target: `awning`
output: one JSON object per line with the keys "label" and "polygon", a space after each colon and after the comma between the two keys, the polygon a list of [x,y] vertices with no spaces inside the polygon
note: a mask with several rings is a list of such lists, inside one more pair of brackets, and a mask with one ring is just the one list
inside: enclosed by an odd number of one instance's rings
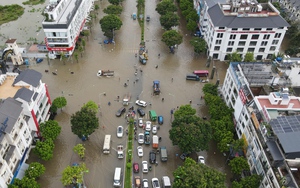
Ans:
{"label": "awning", "polygon": [[266,143],[275,162],[276,161],[282,161],[284,159],[282,155],[281,154],[280,150],[279,149],[274,141],[267,141]]}

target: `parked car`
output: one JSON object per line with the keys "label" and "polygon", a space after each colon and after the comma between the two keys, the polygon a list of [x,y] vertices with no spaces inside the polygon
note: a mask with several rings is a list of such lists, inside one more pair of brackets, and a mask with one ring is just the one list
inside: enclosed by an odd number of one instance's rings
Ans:
{"label": "parked car", "polygon": [[155,164],[156,162],[156,153],[152,151],[150,151],[149,156],[149,160],[150,164]]}
{"label": "parked car", "polygon": [[158,116],[158,124],[161,124],[159,125],[163,124],[163,116]]}
{"label": "parked car", "polygon": [[136,100],[136,105],[143,107],[146,107],[147,106],[147,102],[140,100]]}
{"label": "parked car", "polygon": [[187,156],[188,157],[190,155],[186,153],[182,153],[180,156],[180,159],[185,160]]}
{"label": "parked car", "polygon": [[140,144],[144,144],[144,134],[143,133],[139,133],[138,138],[138,143]]}
{"label": "parked car", "polygon": [[202,156],[198,156],[198,163],[206,164],[205,163],[205,158]]}
{"label": "parked car", "polygon": [[141,180],[140,176],[136,176],[135,179],[135,188],[141,188]]}
{"label": "parked car", "polygon": [[137,152],[139,157],[143,157],[143,147],[142,146],[138,146],[137,148]]}
{"label": "parked car", "polygon": [[155,124],[152,128],[152,132],[153,134],[157,134],[157,126]]}
{"label": "parked car", "polygon": [[134,164],[133,162],[133,169],[134,173],[139,173],[139,164],[135,162]]}
{"label": "parked car", "polygon": [[143,125],[143,120],[144,119],[140,118],[139,117],[138,122],[139,127],[143,127],[144,123]]}
{"label": "parked car", "polygon": [[118,138],[122,138],[123,136],[123,126],[118,126],[117,129],[117,136]]}
{"label": "parked car", "polygon": [[143,184],[143,188],[149,188],[149,186],[148,179],[144,179],[142,180]]}
{"label": "parked car", "polygon": [[151,140],[150,133],[151,132],[145,131],[144,136],[144,141],[145,139],[144,143],[147,145],[150,145],[151,144]]}
{"label": "parked car", "polygon": [[144,110],[143,110],[140,108],[138,108],[137,111],[138,112],[140,116],[145,116],[145,114]]}
{"label": "parked car", "polygon": [[160,184],[158,178],[152,178],[152,184],[153,188],[160,188]]}
{"label": "parked car", "polygon": [[121,107],[116,113],[117,118],[118,117],[122,116],[122,114],[126,112],[126,108],[125,107]]}
{"label": "parked car", "polygon": [[147,131],[151,131],[151,122],[150,121],[146,121],[145,131],[146,130]]}
{"label": "parked car", "polygon": [[146,161],[142,161],[142,169],[143,173],[148,173],[148,162]]}

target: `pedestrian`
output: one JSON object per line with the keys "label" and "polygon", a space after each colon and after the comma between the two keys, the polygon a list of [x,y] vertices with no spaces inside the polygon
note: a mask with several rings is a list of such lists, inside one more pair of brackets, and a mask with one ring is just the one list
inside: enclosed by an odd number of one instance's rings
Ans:
{"label": "pedestrian", "polygon": [[160,53],[159,52],[158,57],[160,57]]}
{"label": "pedestrian", "polygon": [[105,126],[103,124],[102,128],[105,129]]}
{"label": "pedestrian", "polygon": [[164,98],[162,98],[162,101],[164,101]]}
{"label": "pedestrian", "polygon": [[117,100],[118,99],[121,97],[117,96]]}
{"label": "pedestrian", "polygon": [[179,109],[179,106],[177,106],[177,109]]}
{"label": "pedestrian", "polygon": [[171,80],[173,83],[173,78]]}
{"label": "pedestrian", "polygon": [[202,95],[201,98],[202,99],[203,99]]}
{"label": "pedestrian", "polygon": [[129,82],[129,78],[128,77],[127,82]]}
{"label": "pedestrian", "polygon": [[192,100],[190,100],[189,102],[191,105],[192,101]]}
{"label": "pedestrian", "polygon": [[176,158],[178,158],[179,154],[177,152],[176,154]]}
{"label": "pedestrian", "polygon": [[156,65],[155,67],[157,70],[158,66],[158,65]]}
{"label": "pedestrian", "polygon": [[135,84],[135,81],[132,83]]}

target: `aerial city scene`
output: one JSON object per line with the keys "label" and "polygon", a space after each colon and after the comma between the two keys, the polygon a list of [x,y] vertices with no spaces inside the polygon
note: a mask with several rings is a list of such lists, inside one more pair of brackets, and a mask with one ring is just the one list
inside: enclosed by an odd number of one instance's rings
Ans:
{"label": "aerial city scene", "polygon": [[0,9],[0,188],[108,188],[112,187],[139,188],[298,188],[300,184],[300,33],[300,0],[267,1],[263,0],[74,0],[1,0]]}

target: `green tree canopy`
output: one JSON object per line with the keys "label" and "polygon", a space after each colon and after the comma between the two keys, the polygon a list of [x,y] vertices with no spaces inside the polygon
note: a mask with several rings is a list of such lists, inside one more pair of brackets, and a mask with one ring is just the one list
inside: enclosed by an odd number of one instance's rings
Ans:
{"label": "green tree canopy", "polygon": [[196,10],[194,9],[192,9],[186,17],[186,20],[189,21],[189,20],[197,22],[199,21],[199,15],[198,15]]}
{"label": "green tree canopy", "polygon": [[262,176],[255,174],[254,174],[250,176],[247,176],[241,179],[239,182],[235,181],[232,182],[232,188],[259,188],[262,178]]}
{"label": "green tree canopy", "polygon": [[250,168],[246,158],[242,157],[236,157],[230,161],[229,164],[229,165],[231,168],[232,173],[236,175],[241,175],[242,171],[245,170],[250,170]]}
{"label": "green tree canopy", "polygon": [[191,41],[190,39],[190,43],[194,48],[194,52],[198,54],[202,53],[206,51],[206,41],[203,39],[199,37],[193,37]]}
{"label": "green tree canopy", "polygon": [[250,52],[248,52],[245,54],[244,61],[245,62],[254,62],[255,61],[254,57],[254,53]]}
{"label": "green tree canopy", "polygon": [[165,31],[162,36],[162,42],[164,42],[168,47],[172,46],[179,45],[181,44],[183,40],[183,36],[181,34],[174,30],[168,30],[170,31]]}
{"label": "green tree canopy", "polygon": [[102,11],[107,14],[112,14],[119,15],[121,14],[123,9],[122,8],[121,6],[117,5],[110,5],[108,6]]}
{"label": "green tree canopy", "polygon": [[36,179],[40,177],[43,173],[44,175],[45,170],[46,170],[43,164],[37,162],[34,162],[30,163],[30,164],[28,168],[25,172],[25,176],[31,179],[32,177],[32,179]]}
{"label": "green tree canopy", "polygon": [[169,12],[173,12],[172,13],[177,11],[177,8],[173,2],[174,1],[168,0],[165,0],[161,1],[159,4],[158,2],[157,6],[155,10],[161,15],[164,15]]}
{"label": "green tree canopy", "polygon": [[161,25],[167,30],[170,30],[172,27],[180,25],[179,24],[179,16],[176,14],[172,12],[167,12],[166,14],[162,15],[161,14],[160,21]]}
{"label": "green tree canopy", "polygon": [[102,31],[104,32],[104,36],[109,37],[107,38],[112,39],[114,34],[113,32],[120,29],[122,25],[122,21],[121,20],[118,16],[113,14],[110,14],[105,16],[99,21]]}
{"label": "green tree canopy", "polygon": [[213,187],[220,188],[225,188],[225,174],[224,174],[205,165],[201,164],[197,164],[193,159],[189,158],[187,158],[182,166],[180,166],[173,172],[173,176],[175,177],[172,188],[209,188]]}
{"label": "green tree canopy", "polygon": [[[174,121],[176,121],[176,120],[181,118],[182,117],[188,116],[188,117],[192,116],[196,114],[196,109],[192,108],[191,105],[181,105],[179,109],[175,111],[174,116]],[[187,121],[186,123],[188,123]]]}
{"label": "green tree canopy", "polygon": [[78,64],[78,53],[76,52],[72,54],[74,55],[74,57]]}
{"label": "green tree canopy", "polygon": [[14,181],[13,185],[8,185],[9,188],[40,188],[41,186],[36,182],[34,178],[29,178],[25,176],[21,179],[21,180],[17,178]]}
{"label": "green tree canopy", "polygon": [[194,32],[193,33],[197,30],[198,26],[196,21],[190,19],[189,21],[188,19],[187,27],[188,31]]}
{"label": "green tree canopy", "polygon": [[108,0],[109,3],[115,5],[119,5],[123,0]]}
{"label": "green tree canopy", "polygon": [[73,166],[68,166],[63,170],[62,175],[61,181],[64,186],[71,185],[79,183],[83,183],[83,177],[84,173],[87,173],[88,171],[87,167],[86,167],[85,163],[81,163],[81,164]]}
{"label": "green tree canopy", "polygon": [[98,105],[93,101],[89,101],[85,104],[84,104],[82,108],[87,108],[95,112],[96,114],[98,111]]}
{"label": "green tree canopy", "polygon": [[234,52],[230,54],[227,54],[227,60],[230,62],[242,62],[242,58],[240,54],[238,52]]}
{"label": "green tree canopy", "polygon": [[212,95],[213,95],[217,96],[218,94],[218,88],[217,90],[218,86],[213,84],[208,83],[204,85],[203,89],[202,89],[205,94],[208,93]]}
{"label": "green tree canopy", "polygon": [[78,154],[81,159],[83,159],[85,155],[85,147],[81,144],[77,144],[77,145],[73,147],[73,151]]}
{"label": "green tree canopy", "polygon": [[83,136],[87,137],[93,133],[99,126],[98,119],[94,111],[88,108],[81,108],[81,110],[76,112],[75,114],[72,114],[71,119],[71,126],[72,132],[80,138],[84,137]]}
{"label": "green tree canopy", "polygon": [[51,159],[52,159],[53,155],[53,150],[55,145],[54,144],[52,140],[51,139],[47,139],[44,141],[39,141],[36,143],[36,147],[34,148],[34,152],[37,156],[43,160],[47,161]]}
{"label": "green tree canopy", "polygon": [[62,108],[66,106],[67,105],[67,101],[65,97],[58,97],[54,99],[52,103],[52,107],[53,106],[57,108]]}
{"label": "green tree canopy", "polygon": [[179,6],[182,12],[183,11],[188,10],[188,9],[193,8],[193,2],[188,0],[180,0],[180,2]]}
{"label": "green tree canopy", "polygon": [[59,125],[57,121],[53,120],[49,120],[45,122],[40,124],[40,128],[41,134],[44,140],[45,139],[49,139],[56,140],[57,136],[59,135],[61,131],[61,127]]}

